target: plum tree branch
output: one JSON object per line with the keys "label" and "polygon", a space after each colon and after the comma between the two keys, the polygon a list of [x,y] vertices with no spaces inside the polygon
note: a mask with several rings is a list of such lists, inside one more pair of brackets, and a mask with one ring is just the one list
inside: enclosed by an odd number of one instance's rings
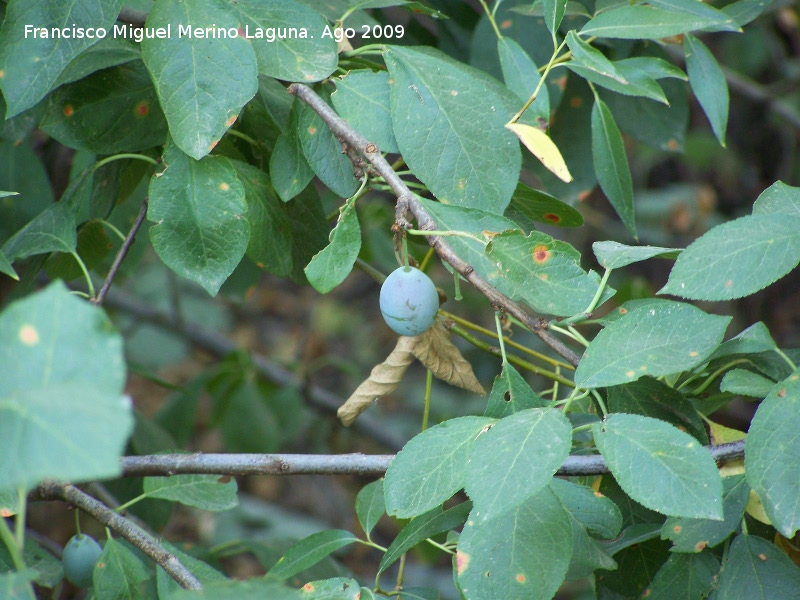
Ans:
{"label": "plum tree branch", "polygon": [[202,585],[188,569],[180,562],[176,556],[169,552],[152,536],[131,521],[116,513],[100,501],[90,496],[71,484],[64,484],[51,481],[46,481],[37,488],[42,499],[57,499],[62,500],[80,509],[90,515],[141,550],[165,570],[182,588],[197,590],[202,589]]}
{"label": "plum tree branch", "polygon": [[[123,475],[127,477],[154,476],[166,476],[182,474],[210,474],[234,476],[263,475],[297,475],[301,474],[336,475],[382,476],[396,455],[375,455],[353,454],[330,455],[286,454],[212,454],[194,453],[190,454],[166,454],[122,457],[121,462]],[[556,474],[560,476],[587,476],[608,473],[609,469],[601,455],[572,455],[567,458]],[[736,442],[706,447],[713,459],[718,463],[724,463],[741,458],[744,454],[744,439]]]}
{"label": "plum tree branch", "polygon": [[[406,209],[414,216],[420,230],[437,230],[437,224],[405,183],[381,154],[377,145],[367,140],[352,128],[319,96],[310,87],[295,82],[286,89],[307,103],[324,121],[338,139],[346,143],[369,161],[393,191],[397,198],[397,223],[404,226]],[[461,259],[443,237],[431,235],[427,237],[429,243],[441,258],[482,293],[491,303],[519,320],[552,349],[576,367],[580,359],[576,353],[548,331],[548,323],[546,319],[533,317],[518,304],[502,294],[476,273],[471,265]]]}

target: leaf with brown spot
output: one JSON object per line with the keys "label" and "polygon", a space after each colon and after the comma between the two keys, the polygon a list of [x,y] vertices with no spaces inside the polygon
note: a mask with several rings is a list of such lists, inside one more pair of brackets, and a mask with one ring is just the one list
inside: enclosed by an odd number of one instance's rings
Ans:
{"label": "leaf with brown spot", "polygon": [[412,349],[413,355],[438,378],[452,385],[480,394],[485,396],[485,391],[476,378],[470,363],[466,360],[458,349],[450,340],[444,325],[437,320],[431,329],[418,337],[418,341]]}
{"label": "leaf with brown spot", "polygon": [[366,380],[362,382],[341,407],[337,410],[337,415],[345,426],[348,426],[377,399],[390,393],[396,389],[409,365],[413,362],[414,357],[413,350],[419,341],[420,337],[409,337],[401,336],[393,350],[385,361],[375,366]]}

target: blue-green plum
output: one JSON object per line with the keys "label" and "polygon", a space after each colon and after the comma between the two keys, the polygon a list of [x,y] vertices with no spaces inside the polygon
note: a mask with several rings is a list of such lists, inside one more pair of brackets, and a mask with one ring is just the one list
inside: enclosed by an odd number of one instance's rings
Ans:
{"label": "blue-green plum", "polygon": [[90,536],[83,534],[79,534],[72,537],[64,548],[62,556],[62,564],[65,577],[76,586],[84,588],[92,585],[92,576],[94,567],[102,552],[101,546]]}
{"label": "blue-green plum", "polygon": [[407,336],[415,336],[420,335],[429,329],[433,325],[439,306],[439,299],[437,291],[431,279],[421,271],[413,267],[400,267],[389,275],[382,285],[380,296],[380,307],[383,318],[391,329],[400,335]]}

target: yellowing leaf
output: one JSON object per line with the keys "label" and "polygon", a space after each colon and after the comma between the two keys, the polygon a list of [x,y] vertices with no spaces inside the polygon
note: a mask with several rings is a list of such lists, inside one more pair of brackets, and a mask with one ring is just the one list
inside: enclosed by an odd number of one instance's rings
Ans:
{"label": "yellowing leaf", "polygon": [[535,156],[541,161],[543,165],[560,179],[565,182],[571,182],[573,178],[569,171],[559,150],[550,137],[539,128],[519,123],[508,123],[504,126],[512,131],[529,150]]}
{"label": "yellowing leaf", "polygon": [[337,415],[345,426],[348,426],[377,399],[392,392],[399,384],[407,368],[414,360],[413,350],[420,338],[401,336],[393,350],[385,361],[375,366],[366,380],[360,384],[343,405],[337,410]]}
{"label": "yellowing leaf", "polygon": [[450,340],[446,329],[440,321],[436,321],[432,327],[418,338],[418,342],[412,349],[413,355],[438,378],[452,385],[480,394],[485,396],[485,391],[476,378],[469,362],[464,358],[459,350]]}
{"label": "yellowing leaf", "polygon": [[711,439],[713,444],[720,444],[732,442],[745,439],[746,433],[741,431],[729,428],[712,421],[706,420],[709,426]]}

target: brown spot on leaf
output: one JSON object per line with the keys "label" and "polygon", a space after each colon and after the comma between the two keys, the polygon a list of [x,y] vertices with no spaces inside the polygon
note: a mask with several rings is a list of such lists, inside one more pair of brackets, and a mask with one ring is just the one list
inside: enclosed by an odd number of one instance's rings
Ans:
{"label": "brown spot on leaf", "polygon": [[526,576],[522,573],[520,573],[516,575],[515,579],[518,583],[523,584],[524,584],[528,581],[527,580]]}
{"label": "brown spot on leaf", "polygon": [[229,184],[225,182],[223,182],[219,185],[219,189],[224,192],[228,191],[230,188]]}
{"label": "brown spot on leaf", "polygon": [[40,340],[39,335],[37,330],[33,325],[25,324],[20,328],[19,333],[19,338],[22,343],[27,346],[32,346],[37,344]]}
{"label": "brown spot on leaf", "polygon": [[146,117],[149,113],[149,103],[146,101],[140,101],[135,108],[135,115],[140,118]]}
{"label": "brown spot on leaf", "polygon": [[786,392],[785,388],[781,388],[783,389],[780,389],[778,393],[777,392],[778,397],[784,397],[786,396]]}
{"label": "brown spot on leaf", "polygon": [[579,201],[582,202],[586,200],[590,195],[591,194],[591,190],[583,190],[577,196]]}
{"label": "brown spot on leaf", "polygon": [[73,106],[70,104],[65,104],[63,109],[63,113],[65,117],[69,117],[73,116],[75,111]]}
{"label": "brown spot on leaf", "polygon": [[213,140],[209,147],[209,152],[211,152],[215,147],[218,144],[219,140]]}
{"label": "brown spot on leaf", "polygon": [[460,576],[468,566],[470,561],[470,556],[459,549],[456,554],[456,564],[457,572]]}
{"label": "brown spot on leaf", "polygon": [[667,148],[672,151],[677,151],[679,147],[678,141],[673,138],[671,138],[667,143]]}
{"label": "brown spot on leaf", "polygon": [[619,314],[624,315],[628,313],[628,309],[624,308],[625,307],[621,307],[617,310]]}
{"label": "brown spot on leaf", "polygon": [[502,29],[506,29],[510,28],[513,24],[513,21],[510,19],[506,19],[500,23],[500,28]]}
{"label": "brown spot on leaf", "polygon": [[2,508],[4,509],[0,509],[0,517],[5,518],[11,517],[14,513],[8,509],[6,508]]}
{"label": "brown spot on leaf", "polygon": [[580,96],[573,96],[569,101],[569,105],[573,108],[578,108],[582,106],[583,100]]}
{"label": "brown spot on leaf", "polygon": [[455,97],[456,96],[458,95],[458,91],[456,90],[451,90],[450,94]]}
{"label": "brown spot on leaf", "polygon": [[308,130],[309,135],[313,135],[312,136],[316,134],[317,130],[316,128],[312,126],[313,127],[309,127]]}
{"label": "brown spot on leaf", "polygon": [[232,126],[236,120],[238,115],[233,114],[227,121],[226,120],[225,126],[228,127]]}
{"label": "brown spot on leaf", "polygon": [[241,37],[246,38],[246,32],[244,28],[243,27],[239,27],[237,30],[238,36]]}
{"label": "brown spot on leaf", "polygon": [[650,588],[648,588],[644,590],[642,594],[642,598],[645,598],[650,596],[651,592]]}
{"label": "brown spot on leaf", "polygon": [[681,525],[677,525],[673,527],[673,529],[674,533],[678,534],[682,531],[682,527]]}
{"label": "brown spot on leaf", "polygon": [[758,558],[762,561],[767,561],[768,559],[768,558],[765,554],[761,553],[759,555],[758,553]]}
{"label": "brown spot on leaf", "polygon": [[708,543],[704,541],[701,541],[696,544],[695,545],[695,549],[699,552],[700,552],[707,547]]}
{"label": "brown spot on leaf", "polygon": [[559,215],[552,213],[547,213],[543,215],[544,219],[554,223],[560,223],[562,219]]}
{"label": "brown spot on leaf", "polygon": [[733,281],[731,280],[727,280],[725,284],[726,288],[731,288],[733,284]]}
{"label": "brown spot on leaf", "polygon": [[535,263],[541,265],[546,263],[551,257],[551,253],[548,248],[546,244],[540,244],[535,246],[532,252],[532,256]]}
{"label": "brown spot on leaf", "polygon": [[689,351],[689,356],[693,358],[698,356],[700,354],[696,351],[691,351],[690,353]]}
{"label": "brown spot on leaf", "polygon": [[304,585],[301,589],[301,591],[309,593],[313,592],[315,589],[315,587],[312,582],[309,582]]}

